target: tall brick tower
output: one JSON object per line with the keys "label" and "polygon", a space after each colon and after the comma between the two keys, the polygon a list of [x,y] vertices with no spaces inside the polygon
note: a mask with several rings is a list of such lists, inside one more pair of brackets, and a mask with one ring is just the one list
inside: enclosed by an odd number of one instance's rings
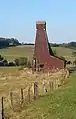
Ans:
{"label": "tall brick tower", "polygon": [[36,24],[36,34],[35,45],[34,49],[33,62],[33,66],[35,70],[39,70],[41,68],[45,70],[55,68],[63,68],[64,66],[64,61],[59,58],[55,56],[54,55],[52,50],[50,46],[49,48],[49,44],[46,30],[46,22],[44,21],[37,21]]}

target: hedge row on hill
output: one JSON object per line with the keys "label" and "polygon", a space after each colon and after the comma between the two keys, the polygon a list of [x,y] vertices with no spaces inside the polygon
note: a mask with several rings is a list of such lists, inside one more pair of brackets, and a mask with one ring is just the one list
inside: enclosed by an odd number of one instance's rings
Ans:
{"label": "hedge row on hill", "polygon": [[17,39],[11,38],[1,38],[0,36],[0,48],[7,48],[8,47],[20,45],[19,41]]}
{"label": "hedge row on hill", "polygon": [[0,66],[24,66],[30,68],[31,68],[31,64],[29,60],[28,61],[27,57],[22,57],[18,58],[13,61],[10,61],[10,62],[5,59],[0,55]]}

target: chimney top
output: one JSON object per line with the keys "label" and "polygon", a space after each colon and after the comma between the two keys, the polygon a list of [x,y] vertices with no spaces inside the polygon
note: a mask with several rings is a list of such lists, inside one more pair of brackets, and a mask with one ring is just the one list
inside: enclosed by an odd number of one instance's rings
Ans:
{"label": "chimney top", "polygon": [[46,21],[36,21],[36,24],[46,24]]}

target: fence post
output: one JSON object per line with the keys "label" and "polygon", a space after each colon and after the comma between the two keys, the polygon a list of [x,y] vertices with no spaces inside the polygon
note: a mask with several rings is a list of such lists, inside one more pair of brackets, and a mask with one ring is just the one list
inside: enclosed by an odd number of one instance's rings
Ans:
{"label": "fence post", "polygon": [[52,89],[53,91],[53,82],[51,80],[50,85],[50,91]]}
{"label": "fence post", "polygon": [[12,107],[13,105],[13,95],[11,91],[10,93],[10,98]]}
{"label": "fence post", "polygon": [[28,99],[30,103],[30,88],[32,87],[29,87],[28,90]]}
{"label": "fence post", "polygon": [[58,89],[58,80],[56,78],[55,83],[55,89]]}
{"label": "fence post", "polygon": [[23,96],[23,89],[21,87],[21,104],[23,104],[24,97]]}
{"label": "fence post", "polygon": [[38,95],[38,83],[36,81],[34,84],[34,100],[37,99]]}
{"label": "fence post", "polygon": [[3,96],[2,98],[2,119],[4,119],[4,109],[3,100]]}

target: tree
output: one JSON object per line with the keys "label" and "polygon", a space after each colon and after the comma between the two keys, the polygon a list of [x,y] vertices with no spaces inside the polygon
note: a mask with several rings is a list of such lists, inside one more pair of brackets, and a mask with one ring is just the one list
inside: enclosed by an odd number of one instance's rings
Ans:
{"label": "tree", "polygon": [[0,37],[0,48],[6,48],[11,46],[15,46],[20,45],[19,41],[17,39],[11,38],[4,38]]}

